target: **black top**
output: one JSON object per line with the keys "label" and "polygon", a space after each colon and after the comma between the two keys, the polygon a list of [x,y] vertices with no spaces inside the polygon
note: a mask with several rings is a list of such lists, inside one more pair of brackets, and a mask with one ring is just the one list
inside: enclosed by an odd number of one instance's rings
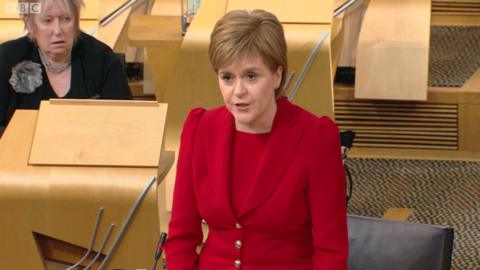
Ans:
{"label": "black top", "polygon": [[[72,50],[71,61],[71,88],[63,98],[85,99],[90,98],[113,99],[131,99],[132,97],[121,59],[105,44],[84,33],[81,33]],[[41,64],[37,46],[25,36],[18,39],[6,42],[0,45],[0,126],[6,126],[16,109],[38,109],[41,101],[58,97],[50,85],[45,69],[42,64],[42,84],[36,88],[34,92],[28,94],[16,92],[8,81],[12,75],[12,68],[19,63],[26,60]]]}

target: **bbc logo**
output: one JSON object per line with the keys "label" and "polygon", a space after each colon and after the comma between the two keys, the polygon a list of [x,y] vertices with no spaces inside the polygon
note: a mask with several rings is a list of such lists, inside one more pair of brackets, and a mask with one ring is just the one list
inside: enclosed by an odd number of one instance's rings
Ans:
{"label": "bbc logo", "polygon": [[40,13],[41,9],[41,4],[39,3],[15,3],[11,2],[9,3],[5,3],[4,7],[5,13],[6,14],[18,14],[22,15],[36,13]]}

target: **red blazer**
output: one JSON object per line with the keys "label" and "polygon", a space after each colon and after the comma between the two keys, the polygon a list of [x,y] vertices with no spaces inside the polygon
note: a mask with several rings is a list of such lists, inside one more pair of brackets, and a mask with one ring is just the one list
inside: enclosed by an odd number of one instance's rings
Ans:
{"label": "red blazer", "polygon": [[[167,266],[169,270],[191,270],[196,269],[215,270],[226,269],[265,270],[347,270],[348,243],[346,217],[345,179],[340,150],[339,133],[334,123],[327,117],[319,118],[281,98],[278,102],[278,106],[264,158],[252,188],[237,216],[232,209],[229,196],[229,171],[233,136],[235,129],[233,117],[224,106],[213,110],[195,109],[190,112],[182,132],[169,234],[166,245]],[[202,241],[201,222],[203,218],[209,224],[209,235],[200,253],[196,254],[196,248]]]}

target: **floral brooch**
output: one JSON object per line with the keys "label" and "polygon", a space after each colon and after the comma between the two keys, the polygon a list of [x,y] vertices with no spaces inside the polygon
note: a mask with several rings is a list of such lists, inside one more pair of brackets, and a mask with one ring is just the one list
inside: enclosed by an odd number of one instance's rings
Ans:
{"label": "floral brooch", "polygon": [[19,93],[24,93],[29,94],[34,92],[36,88],[42,85],[43,80],[42,73],[41,65],[37,63],[30,61],[23,61],[15,65],[12,69],[12,75],[9,80],[9,82],[15,91]]}

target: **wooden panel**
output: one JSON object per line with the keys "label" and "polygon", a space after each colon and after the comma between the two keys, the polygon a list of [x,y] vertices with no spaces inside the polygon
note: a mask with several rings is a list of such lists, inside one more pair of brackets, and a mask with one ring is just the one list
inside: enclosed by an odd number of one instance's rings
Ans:
{"label": "wooden panel", "polygon": [[[317,115],[322,115],[333,116],[333,86],[330,39],[328,35],[306,74],[304,79],[295,96],[292,101],[313,113]],[[325,33],[329,33],[331,28],[329,25],[311,24],[306,25],[298,24],[286,24],[284,26],[288,49],[288,60],[289,70],[287,74],[295,70],[295,73],[290,84],[287,88],[286,94],[289,95],[301,72],[311,52],[321,37]]]}
{"label": "wooden panel", "polygon": [[227,11],[239,9],[260,9],[267,10],[275,14],[282,23],[321,23],[330,24],[332,20],[333,8],[334,0],[302,0],[300,5],[297,0],[284,0],[280,2],[276,0],[229,0],[228,2]]}
{"label": "wooden panel", "polygon": [[[463,91],[461,92],[476,93],[476,95],[480,95],[480,67],[470,78],[463,86],[461,89]],[[473,102],[475,102],[480,103],[480,100],[477,100]]]}
{"label": "wooden panel", "polygon": [[181,41],[176,42],[165,42],[158,44],[154,47],[149,47],[146,49],[147,53],[147,57],[151,71],[152,77],[155,87],[155,96],[157,101],[165,101],[165,93],[167,90],[167,86],[172,74],[173,74],[176,60],[180,50]]}
{"label": "wooden panel", "polygon": [[458,136],[458,131],[457,127],[412,127],[406,126],[408,127],[394,126],[362,126],[346,125],[341,126],[346,130],[352,130],[354,129],[359,131],[363,131],[367,133],[380,133],[382,134],[389,133],[414,134],[426,134],[450,136]]}
{"label": "wooden panel", "polygon": [[480,104],[461,104],[459,108],[459,131],[461,135],[460,140],[460,150],[471,151],[476,152],[480,152],[480,138],[479,140],[480,132]]}
{"label": "wooden panel", "polygon": [[160,15],[177,16],[181,16],[181,2],[183,1],[175,0],[155,0],[150,14],[153,15]]}
{"label": "wooden panel", "polygon": [[476,26],[480,25],[480,16],[459,16],[447,14],[448,15],[436,14],[432,14],[431,26],[432,25],[447,25],[468,26]]}
{"label": "wooden panel", "polygon": [[98,20],[100,11],[100,1],[102,0],[84,0],[85,5],[82,9],[81,12],[81,19],[87,19],[94,20]]}
{"label": "wooden panel", "polygon": [[472,0],[454,1],[448,0],[444,1],[438,0],[432,0],[432,19],[431,21],[432,25],[451,25],[472,26],[476,26],[480,25],[480,2],[477,0]]}
{"label": "wooden panel", "polygon": [[[460,88],[452,88],[432,87],[428,87],[428,103],[423,102],[426,106],[430,103],[443,104],[480,104],[480,93],[476,92],[468,91],[464,91]],[[336,86],[334,92],[336,101],[350,101],[355,100],[353,87],[345,86]],[[400,104],[405,102],[398,101]]]}
{"label": "wooden panel", "polygon": [[450,14],[459,16],[462,15],[480,15],[480,2],[473,0],[475,1],[437,1],[433,0],[432,3],[432,13],[445,14]]}
{"label": "wooden panel", "polygon": [[480,152],[463,151],[443,149],[421,149],[399,148],[377,148],[356,146],[350,150],[349,157],[378,158],[386,158],[409,159],[443,160],[457,160],[480,161]]}
{"label": "wooden panel", "polygon": [[404,130],[402,130],[396,127],[388,127],[391,129],[383,129],[383,127],[378,127],[377,126],[378,130],[369,130],[362,127],[357,127],[355,130],[364,134],[370,138],[384,138],[386,134],[390,138],[409,138],[430,139],[434,136],[439,137],[443,140],[447,140],[456,141],[457,139],[458,133],[454,127],[453,132],[436,132],[437,128],[432,128],[431,131],[419,131],[415,129],[411,128]]}
{"label": "wooden panel", "polygon": [[[158,215],[157,215],[160,226],[160,232],[168,232],[170,214],[171,206],[169,209],[167,206],[167,202],[166,181],[157,182],[157,211]],[[173,164],[175,164],[175,151],[162,151],[161,161],[159,166],[157,179],[164,179],[172,168]]]}
{"label": "wooden panel", "polygon": [[458,125],[455,123],[439,123],[417,122],[395,122],[393,123],[387,120],[379,121],[371,122],[373,121],[352,121],[338,119],[336,116],[337,122],[338,124],[343,125],[351,125],[382,126],[391,125],[395,127],[450,127],[455,127]]}
{"label": "wooden panel", "polygon": [[[179,140],[182,126],[186,116],[191,109],[196,106],[214,107],[222,103],[222,100],[218,88],[215,74],[210,65],[208,57],[207,49],[209,42],[209,36],[216,21],[224,15],[226,8],[227,0],[203,0],[201,5],[185,36],[170,79],[166,82],[167,86],[163,89],[155,89],[163,93],[159,97],[165,98],[159,101],[168,103],[170,107],[169,113],[167,117],[168,126],[166,133],[165,148],[168,150],[177,150],[179,147]],[[170,211],[171,207],[174,179],[176,172],[176,166],[174,165],[166,178],[166,206]],[[152,73],[154,72],[152,65]]]}
{"label": "wooden panel", "polygon": [[0,19],[15,19],[20,18],[18,0],[0,0]]}
{"label": "wooden panel", "polygon": [[[373,121],[377,121],[377,120],[389,122],[390,121],[394,122],[395,121],[404,122],[402,121],[422,122],[437,123],[435,122],[444,123],[456,123],[457,119],[456,114],[451,115],[447,115],[447,117],[440,117],[442,116],[434,117],[422,117],[421,115],[415,114],[414,116],[406,117],[401,116],[397,113],[391,112],[393,113],[373,114],[368,114],[368,115],[353,113],[349,113],[346,119],[358,121],[366,120]],[[342,112],[339,112],[337,118],[341,119]]]}
{"label": "wooden panel", "polygon": [[158,167],[160,155],[163,138],[163,131],[166,115],[167,105],[144,101],[112,101],[92,100],[54,101],[42,101],[35,133],[29,163],[34,164],[69,165],[122,166]]}
{"label": "wooden panel", "polygon": [[424,103],[416,102],[407,103],[359,101],[336,101],[335,106],[335,120],[341,130],[352,130],[356,132],[356,136],[354,146],[373,147],[405,148],[428,149],[449,149],[456,150],[458,146],[458,105]]}
{"label": "wooden panel", "polygon": [[335,0],[334,3],[333,11],[334,10],[335,10],[340,7],[344,4],[348,2],[350,0]]}
{"label": "wooden panel", "polygon": [[[150,69],[154,85],[155,96],[158,101],[164,100],[164,95],[167,83],[172,73],[183,39],[181,25],[181,17],[178,15],[150,15],[148,16],[137,16],[130,21],[128,28],[128,38],[130,46],[142,47],[146,47],[146,59],[148,63],[146,67]],[[153,13],[160,13],[160,7],[170,7],[174,4],[170,1],[159,1],[155,3]]]}
{"label": "wooden panel", "polygon": [[332,73],[332,78],[335,78],[336,71],[340,60],[344,37],[343,16],[344,15],[339,15],[333,19],[331,30],[331,55],[332,69],[333,75]]}
{"label": "wooden panel", "polygon": [[357,0],[357,2],[347,9],[344,13],[343,26],[344,30],[344,39],[341,50],[339,62],[338,66],[345,67],[354,67],[356,62],[357,48],[360,31],[361,28],[365,10],[367,5],[362,0]]}
{"label": "wooden panel", "polygon": [[[18,0],[0,0],[0,19],[8,19],[6,18],[15,19],[20,19]],[[97,20],[99,15],[99,0],[84,0],[85,6],[81,10],[81,19],[86,19]]]}
{"label": "wooden panel", "polygon": [[6,41],[16,39],[26,34],[24,30],[24,24],[22,20],[18,19],[19,20],[0,20],[0,27],[1,31],[0,38],[0,44]]}
{"label": "wooden panel", "polygon": [[[110,48],[115,48],[116,45],[129,17],[132,9],[130,8],[116,18],[106,26],[102,27],[100,26],[98,27],[96,37],[103,42],[107,44]],[[99,10],[100,16],[100,20],[102,19],[121,5],[126,1],[124,0],[101,0]]]}
{"label": "wooden panel", "polygon": [[480,2],[476,1],[437,1],[433,0],[432,3],[432,14],[450,14],[458,16],[467,15],[480,15]]}
{"label": "wooden panel", "polygon": [[182,36],[181,17],[179,16],[166,16],[150,15],[148,16],[137,16],[133,18],[130,21],[128,28],[128,38],[130,46],[142,47],[146,47],[160,45],[166,42],[181,42],[183,38]]}
{"label": "wooden panel", "polygon": [[359,98],[405,100],[427,100],[427,95],[430,18],[430,0],[371,0],[365,15],[360,34],[356,63],[356,74],[355,97]]}
{"label": "wooden panel", "polygon": [[[335,113],[340,119],[336,122],[342,130],[355,130],[359,135],[349,156],[365,157],[438,159],[453,159],[480,160],[480,147],[478,139],[480,132],[480,126],[477,121],[480,117],[480,69],[473,76],[466,82],[462,88],[450,88],[430,87],[428,91],[428,102],[407,101],[399,102],[388,101],[355,100],[352,87],[342,86],[335,86]],[[385,121],[390,117],[401,117],[406,118],[417,115],[428,118],[447,119],[453,119],[456,113],[458,120],[456,124],[448,121],[442,122],[423,122],[421,117],[412,121]],[[376,121],[367,117],[373,115],[378,119],[380,114],[384,118]],[[357,120],[348,116],[365,116],[365,119]],[[446,142],[453,142],[455,137],[458,142],[456,147]],[[421,142],[429,139],[429,144]],[[415,139],[417,143],[410,143]],[[398,139],[405,140],[400,143]]]}
{"label": "wooden panel", "polygon": [[[396,143],[371,143],[357,142],[356,144],[355,142],[355,147],[372,148],[379,149],[377,148],[396,149],[394,148],[403,149],[412,149],[419,150],[417,149],[439,150],[450,150],[454,151],[458,150],[457,146],[434,145],[422,145],[422,147],[418,147],[418,144],[410,144],[406,143],[402,144]],[[433,151],[430,155],[435,155]]]}
{"label": "wooden panel", "polygon": [[356,137],[356,141],[359,143],[368,143],[377,145],[384,144],[396,145],[400,147],[407,145],[409,145],[414,148],[420,149],[424,147],[450,147],[453,149],[457,149],[457,140],[455,137],[454,141],[443,141],[431,139],[427,139],[419,140],[416,136],[412,139],[403,136],[398,139],[392,138],[392,136],[388,136],[388,138],[382,137],[378,137],[370,138],[367,136],[362,134]]}
{"label": "wooden panel", "polygon": [[[56,239],[40,234],[34,232],[33,234],[39,249],[44,260],[60,262],[64,263],[69,264],[69,262],[76,262],[80,260],[86,253],[87,249]],[[86,267],[94,258],[98,254],[94,250],[80,266]],[[97,270],[100,263],[105,257],[104,253],[100,254],[98,260],[92,265]],[[62,270],[66,270],[66,267],[63,267]]]}
{"label": "wooden panel", "polygon": [[[157,174],[157,168],[110,167],[32,166],[27,165],[38,111],[30,110],[17,110],[0,141],[0,211],[2,215],[0,223],[0,252],[1,256],[0,269],[44,269],[43,259],[34,238],[34,232],[84,248],[88,247],[99,206],[105,209],[93,250],[98,250],[102,237],[112,222],[117,224],[112,236],[116,236],[136,199],[151,177]],[[159,234],[157,202],[157,191],[152,187],[144,199],[110,261],[104,269],[148,269],[151,264]],[[106,252],[111,249],[112,237],[105,247]]]}
{"label": "wooden panel", "polygon": [[80,29],[86,33],[91,35],[95,37],[95,33],[98,26],[98,21],[94,20],[81,20],[80,23]]}

